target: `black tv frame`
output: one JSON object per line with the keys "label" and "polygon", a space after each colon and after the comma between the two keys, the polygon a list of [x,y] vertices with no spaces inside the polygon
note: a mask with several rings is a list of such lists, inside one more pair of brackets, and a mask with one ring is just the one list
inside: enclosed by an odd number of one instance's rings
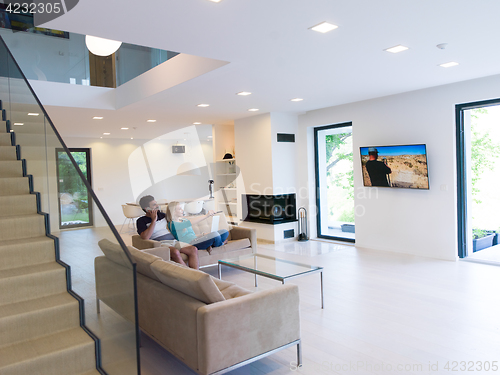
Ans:
{"label": "black tv frame", "polygon": [[381,186],[375,186],[377,188],[403,189],[418,190],[430,190],[429,166],[428,160],[427,145],[424,143],[418,143],[414,144],[406,144],[390,145],[368,146],[360,146],[359,149],[360,154],[361,172],[361,176],[363,184],[363,187],[367,187],[369,188],[374,186],[369,186],[365,185],[363,173],[363,169],[361,149],[364,148],[368,148],[375,147],[373,148],[392,147],[416,146],[424,146],[425,150],[425,154],[427,174],[427,188],[417,188],[411,187],[391,186],[387,187]]}

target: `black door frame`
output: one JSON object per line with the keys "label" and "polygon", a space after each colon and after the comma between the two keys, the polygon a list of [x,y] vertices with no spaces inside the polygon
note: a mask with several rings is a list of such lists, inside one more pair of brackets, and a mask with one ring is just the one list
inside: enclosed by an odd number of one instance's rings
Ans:
{"label": "black door frame", "polygon": [[477,108],[500,105],[500,97],[499,99],[495,99],[466,103],[455,105],[456,129],[456,147],[457,169],[457,197],[458,251],[459,258],[465,258],[467,254],[467,235],[468,231],[467,222],[467,177],[465,159],[465,146],[464,111]]}
{"label": "black door frame", "polygon": [[319,161],[318,138],[318,132],[321,131],[335,128],[350,127],[352,128],[352,122],[344,122],[346,123],[333,124],[314,128],[314,140],[315,162],[316,193],[317,220],[317,237],[322,238],[340,241],[355,243],[355,239],[340,237],[321,235],[321,212],[320,197],[319,174]]}
{"label": "black door frame", "polygon": [[[89,221],[88,223],[80,224],[68,225],[62,226],[61,213],[61,205],[59,195],[59,182],[60,178],[59,173],[59,153],[67,153],[63,148],[56,148],[56,164],[57,186],[58,207],[59,211],[59,229],[65,229],[80,228],[89,227],[94,225],[93,210],[93,204],[92,197],[87,189],[88,203],[88,209]],[[67,148],[71,152],[86,152],[86,167],[87,171],[86,175],[89,185],[92,186],[91,173],[91,155],[90,148]]]}

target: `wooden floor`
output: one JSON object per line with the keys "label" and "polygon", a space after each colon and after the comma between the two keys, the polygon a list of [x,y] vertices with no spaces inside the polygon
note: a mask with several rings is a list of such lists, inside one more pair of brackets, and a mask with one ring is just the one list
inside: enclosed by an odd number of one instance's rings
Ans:
{"label": "wooden floor", "polygon": [[[303,367],[298,369],[293,365],[296,358],[296,348],[291,348],[229,373],[234,375],[289,374],[400,374],[475,373],[480,372],[500,374],[500,369],[492,371],[492,365],[500,366],[500,268],[483,264],[443,261],[401,254],[357,249],[353,246],[316,241],[310,241],[305,243],[293,242],[278,245],[260,244],[257,252],[324,267],[325,297],[325,310],[320,309],[320,284],[319,273],[289,281],[299,286],[301,301],[301,328],[303,344]],[[141,353],[142,375],[179,374],[196,374],[143,334]],[[255,291],[253,275],[235,269],[223,268],[223,278]],[[279,282],[259,277],[259,290],[276,287]],[[125,242],[130,244],[130,236],[123,235]],[[489,366],[490,371],[479,371],[480,365],[484,368]],[[215,276],[216,268],[205,270]],[[460,371],[463,367],[474,371]]]}

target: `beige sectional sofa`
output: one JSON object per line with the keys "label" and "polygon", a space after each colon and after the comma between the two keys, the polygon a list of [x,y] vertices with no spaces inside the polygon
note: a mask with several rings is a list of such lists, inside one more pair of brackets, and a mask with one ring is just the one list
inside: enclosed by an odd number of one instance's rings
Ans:
{"label": "beige sectional sofa", "polygon": [[[225,229],[229,231],[228,241],[227,244],[219,247],[213,248],[210,254],[205,250],[199,250],[198,254],[200,267],[204,267],[212,265],[216,265],[218,260],[238,257],[244,255],[256,252],[257,239],[256,230],[237,226],[229,226],[227,222],[224,214],[218,214],[219,218],[219,229]],[[137,234],[132,237],[132,243],[134,247],[140,250],[144,250],[162,246],[160,242],[152,240],[144,240]],[[193,225],[193,229],[196,234],[209,233],[212,223],[212,218],[210,217]],[[177,247],[182,246],[188,246],[188,244],[178,243]],[[184,260],[188,260],[186,254],[181,254]]]}
{"label": "beige sectional sofa", "polygon": [[[297,362],[301,363],[299,301],[298,287],[294,285],[280,285],[270,290],[251,292],[230,282],[216,279],[206,273],[182,266],[169,260],[169,248],[162,247],[141,251],[129,246],[130,253],[136,264],[139,325],[141,330],[147,334],[197,373],[205,375],[212,374],[221,374],[293,345],[297,345]],[[123,279],[122,274],[130,274],[130,265],[119,245],[106,240],[102,240],[98,243],[105,255],[95,259],[95,269],[97,297],[116,311],[129,319],[130,288],[122,287],[113,280]]]}

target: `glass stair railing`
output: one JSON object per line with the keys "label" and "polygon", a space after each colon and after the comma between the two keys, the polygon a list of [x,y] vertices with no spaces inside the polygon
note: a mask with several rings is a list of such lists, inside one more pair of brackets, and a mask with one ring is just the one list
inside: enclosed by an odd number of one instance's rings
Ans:
{"label": "glass stair railing", "polygon": [[[35,94],[4,41],[0,36],[0,99],[1,103],[0,140],[0,326],[2,330],[0,341],[0,374],[26,373],[131,375],[140,373],[139,338],[135,265],[122,239]],[[65,166],[73,169],[72,174],[89,193],[92,202],[85,202],[93,208],[94,222],[105,222],[107,226],[63,231],[59,230],[60,202],[58,188],[58,165],[55,159],[62,153],[70,162]],[[102,239],[108,239],[120,246],[129,267],[100,283],[100,294],[105,293],[109,300],[120,301],[120,314],[105,303],[98,304],[95,279],[94,261],[103,255],[97,243]],[[27,362],[33,367],[32,372],[23,367]],[[15,362],[18,353],[22,364]],[[6,324],[9,318],[16,324]],[[4,353],[17,353],[10,357]]]}
{"label": "glass stair railing", "polygon": [[[7,28],[0,28],[0,35],[18,62],[27,79],[71,84],[101,86],[98,79],[91,79],[92,70],[90,66],[92,63],[85,42],[85,35],[46,29],[48,33],[42,34],[34,27],[25,31],[14,31]],[[114,55],[115,63],[114,81],[117,87],[137,77],[153,68],[178,55],[176,52],[123,43]],[[0,13],[5,12],[0,7]]]}

